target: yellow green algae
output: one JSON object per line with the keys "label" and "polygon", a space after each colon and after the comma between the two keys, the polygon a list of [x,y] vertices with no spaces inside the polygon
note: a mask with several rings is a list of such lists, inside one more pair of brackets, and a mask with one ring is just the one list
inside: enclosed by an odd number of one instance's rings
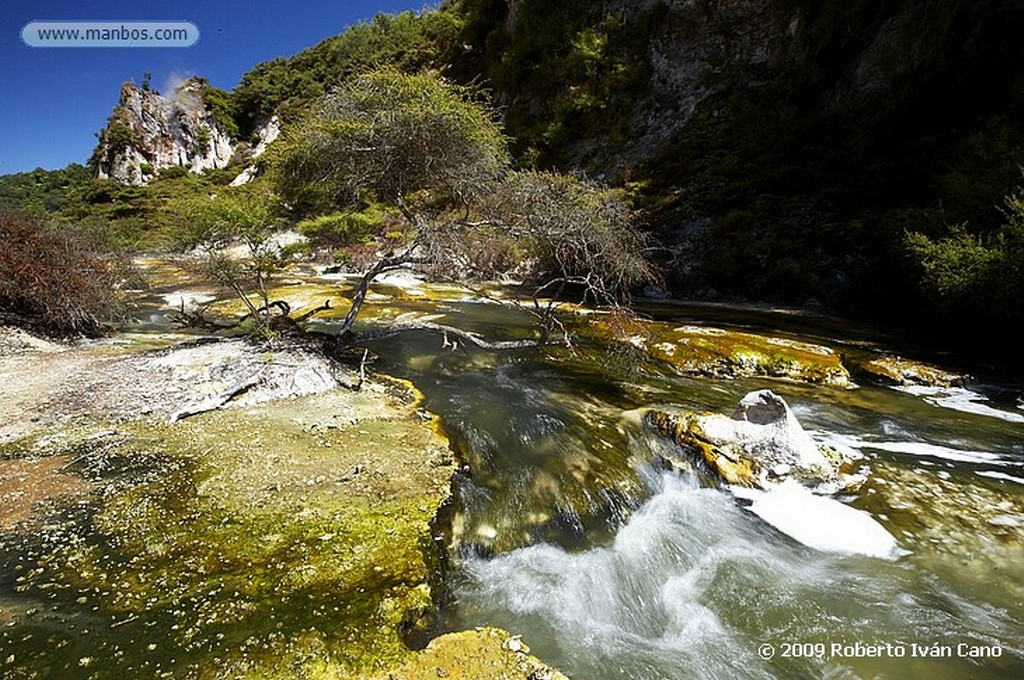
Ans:
{"label": "yellow green algae", "polygon": [[61,437],[35,437],[3,446],[0,457],[67,456],[62,472],[80,475],[94,484],[92,493],[48,505],[4,535],[0,551],[9,579],[0,593],[1,609],[10,620],[3,631],[4,675],[31,677],[45,667],[59,674],[92,677],[139,674],[174,677],[363,677],[398,663],[409,655],[403,636],[416,626],[429,626],[438,556],[430,525],[448,495],[453,462],[445,440],[417,409],[408,387],[392,386],[391,391],[333,392],[254,407],[207,413],[173,425],[144,420],[115,425],[79,421]]}
{"label": "yellow green algae", "polygon": [[647,320],[614,313],[590,320],[590,331],[602,338],[626,342],[646,351],[652,356],[671,365],[686,374],[711,377],[745,377],[762,376],[843,387],[851,385],[850,376],[839,354],[831,348],[788,338],[707,326],[681,325]]}
{"label": "yellow green algae", "polygon": [[379,676],[373,680],[435,680],[439,678],[466,678],[494,680],[566,680],[566,676],[547,666],[529,654],[529,648],[516,637],[500,629],[487,627],[444,635],[434,639],[424,649],[402,665]]}
{"label": "yellow green algae", "polygon": [[891,355],[884,355],[861,363],[859,368],[873,377],[886,383],[898,385],[920,385],[949,387],[954,386],[963,386],[968,379],[966,375],[950,371],[928,363]]}

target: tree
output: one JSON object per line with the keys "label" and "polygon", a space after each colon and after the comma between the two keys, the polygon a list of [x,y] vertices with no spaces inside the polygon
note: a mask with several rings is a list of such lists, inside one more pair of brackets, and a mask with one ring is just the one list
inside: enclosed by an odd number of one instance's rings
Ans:
{"label": "tree", "polygon": [[408,222],[409,238],[399,247],[385,254],[368,270],[358,286],[341,332],[351,329],[372,280],[382,273],[414,262],[427,263],[432,260],[425,250],[445,221],[436,218],[455,207],[466,208],[490,188],[508,162],[505,138],[490,112],[464,88],[453,85],[432,74],[406,75],[387,70],[360,76],[324,99],[316,113],[297,127],[282,147],[276,169],[277,186],[285,201],[309,212],[331,212],[339,208],[356,210],[377,199],[397,207]]}
{"label": "tree", "polygon": [[358,77],[324,99],[314,113],[295,128],[283,148],[277,168],[278,188],[285,200],[301,209],[323,211],[360,204],[368,192],[380,200],[401,204],[412,194],[421,191],[433,191],[435,201],[457,199],[466,203],[485,191],[508,163],[506,141],[492,114],[470,91],[430,74],[406,75],[386,69]]}
{"label": "tree", "polygon": [[405,218],[406,237],[386,250],[366,272],[357,287],[341,332],[351,329],[373,278],[386,271],[410,265],[471,271],[481,267],[481,243],[486,241],[508,254],[507,265],[517,266],[532,258],[535,274],[545,279],[544,287],[557,280],[559,293],[567,283],[583,285],[600,304],[616,300],[628,287],[653,274],[642,255],[643,240],[633,225],[633,214],[621,195],[578,178],[550,173],[511,172],[506,140],[493,112],[475,93],[432,74],[408,75],[382,70],[355,79],[325,98],[313,115],[289,131],[273,163],[277,186],[284,201],[305,215],[342,212],[356,213],[376,204],[394,207]]}
{"label": "tree", "polygon": [[[200,266],[203,274],[223,285],[229,286],[246,306],[255,325],[255,333],[266,337],[272,333],[271,323],[274,306],[268,295],[268,284],[283,264],[280,250],[270,238],[282,225],[274,198],[260,183],[254,183],[240,187],[226,188],[219,194],[181,199],[175,209],[183,220],[178,233],[179,248],[199,250],[202,256]],[[232,250],[232,246],[240,246],[240,251]]]}
{"label": "tree", "polygon": [[545,287],[556,286],[555,298],[568,286],[579,286],[599,304],[614,304],[622,299],[632,287],[655,278],[655,270],[644,257],[649,241],[635,226],[635,216],[622,191],[610,189],[579,177],[551,172],[522,171],[508,173],[491,196],[487,208],[509,235],[525,243],[537,262],[538,273]]}

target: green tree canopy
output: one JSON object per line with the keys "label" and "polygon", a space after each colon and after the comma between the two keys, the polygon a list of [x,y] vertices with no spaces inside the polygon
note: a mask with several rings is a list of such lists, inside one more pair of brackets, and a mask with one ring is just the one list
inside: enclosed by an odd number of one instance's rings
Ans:
{"label": "green tree canopy", "polygon": [[429,191],[439,194],[436,198],[467,202],[486,190],[508,163],[506,141],[490,110],[470,91],[432,74],[408,75],[386,69],[358,77],[325,98],[313,114],[296,126],[281,146],[277,169],[278,187],[284,199],[300,210],[322,212],[355,205],[368,193],[385,202],[400,203],[412,192]]}

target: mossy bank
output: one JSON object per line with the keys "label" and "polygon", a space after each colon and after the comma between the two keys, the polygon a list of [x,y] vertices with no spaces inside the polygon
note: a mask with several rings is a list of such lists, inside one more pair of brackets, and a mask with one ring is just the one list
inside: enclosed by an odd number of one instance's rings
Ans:
{"label": "mossy bank", "polygon": [[[125,418],[122,399],[115,417],[103,418],[74,400],[55,398],[26,410],[80,407],[57,425],[34,429],[0,447],[0,478],[23,499],[16,516],[5,509],[0,531],[0,642],[3,677],[369,677],[413,659],[406,640],[433,632],[442,532],[432,525],[448,499],[455,462],[434,418],[419,409],[419,395],[410,385],[383,378],[367,381],[359,391],[338,387],[314,394],[210,411],[171,424],[164,414]],[[116,383],[94,382],[94,404],[104,404],[104,390],[118,391]],[[30,351],[20,358],[27,369],[37,356]],[[106,351],[104,371],[119,370]],[[186,349],[159,352],[162,362]],[[121,385],[122,393],[135,394],[138,386]]]}

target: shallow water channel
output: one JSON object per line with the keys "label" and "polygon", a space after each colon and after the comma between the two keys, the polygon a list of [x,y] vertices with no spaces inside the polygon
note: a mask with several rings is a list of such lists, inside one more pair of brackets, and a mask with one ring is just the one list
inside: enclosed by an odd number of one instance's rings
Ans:
{"label": "shallow water channel", "polygon": [[[812,386],[770,379],[691,379],[639,354],[602,343],[581,343],[571,352],[562,347],[493,351],[463,345],[439,352],[437,333],[413,333],[373,345],[380,369],[409,378],[427,395],[427,408],[439,414],[470,471],[460,477],[447,617],[449,629],[492,624],[520,634],[540,657],[578,678],[875,677],[909,678],[1020,677],[1024,670],[1024,415],[1014,400],[1019,392],[996,384],[944,389]],[[897,538],[903,555],[894,560],[827,554],[808,548],[768,526],[694,471],[663,471],[651,465],[663,443],[646,431],[633,409],[657,405],[729,413],[745,392],[768,387],[782,394],[816,440],[853,448],[864,455],[869,481],[842,501],[869,512]],[[844,353],[871,353],[883,349],[847,329],[845,338],[834,323],[781,313],[663,304],[646,311],[666,323],[712,323],[774,333],[797,330]],[[479,303],[445,303],[440,320],[497,340],[522,335],[516,317]]]}
{"label": "shallow water channel", "polygon": [[[435,330],[420,330],[367,343],[374,369],[410,380],[426,395],[425,408],[440,416],[445,431],[465,466],[457,477],[443,613],[448,631],[493,624],[521,636],[537,656],[575,678],[604,679],[825,677],[834,678],[903,678],[1024,677],[1024,420],[1019,386],[992,383],[940,389],[882,387],[859,380],[856,389],[761,378],[723,379],[688,377],[624,343],[580,339],[571,350],[560,344],[490,351]],[[695,470],[667,471],[652,464],[669,444],[645,429],[639,411],[650,406],[730,413],[744,393],[768,387],[783,396],[813,438],[863,453],[867,482],[839,500],[868,512],[898,539],[902,555],[892,560],[818,552],[773,529]],[[439,294],[377,286],[360,329],[402,320],[423,320],[457,327],[493,341],[534,337],[530,313],[449,289]],[[886,349],[870,333],[833,321],[777,312],[664,303],[642,310],[664,325],[709,324],[820,342],[845,355],[869,355]],[[337,298],[337,281],[293,289],[315,301],[328,289]],[[165,328],[165,311],[142,314],[137,331]],[[317,321],[318,330],[330,332],[338,314]]]}

